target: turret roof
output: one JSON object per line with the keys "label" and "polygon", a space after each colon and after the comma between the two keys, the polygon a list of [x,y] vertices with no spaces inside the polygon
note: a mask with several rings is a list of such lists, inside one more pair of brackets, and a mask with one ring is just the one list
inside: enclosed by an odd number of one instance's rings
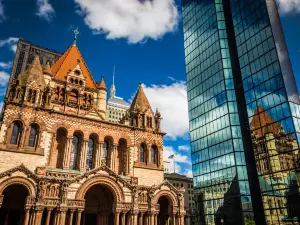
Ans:
{"label": "turret roof", "polygon": [[100,81],[98,85],[97,84],[98,89],[102,89],[106,90],[107,89],[106,86],[104,79],[104,76],[102,76]]}
{"label": "turret roof", "polygon": [[148,110],[148,109],[152,110],[148,100],[144,92],[142,85],[142,83],[140,83],[140,85],[136,94],[133,100],[131,105],[130,110],[141,110],[139,111],[144,112]]}

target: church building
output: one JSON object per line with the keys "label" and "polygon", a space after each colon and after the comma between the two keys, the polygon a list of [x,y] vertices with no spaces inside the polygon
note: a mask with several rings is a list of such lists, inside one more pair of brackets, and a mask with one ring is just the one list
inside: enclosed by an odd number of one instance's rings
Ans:
{"label": "church building", "polygon": [[[158,111],[153,111],[143,90],[143,85],[139,86],[133,101],[119,123],[106,120],[107,110],[107,90],[103,75],[99,82],[95,81],[76,44],[76,35],[73,43],[64,54],[54,54],[53,63],[42,63],[38,53],[26,69],[24,62],[18,70],[13,69],[4,104],[0,126],[0,224],[7,225],[144,225],[183,225],[185,213],[184,206],[184,189],[176,188],[164,179],[163,156],[163,132],[160,127],[162,117]],[[23,45],[19,42],[14,65],[19,65]]]}

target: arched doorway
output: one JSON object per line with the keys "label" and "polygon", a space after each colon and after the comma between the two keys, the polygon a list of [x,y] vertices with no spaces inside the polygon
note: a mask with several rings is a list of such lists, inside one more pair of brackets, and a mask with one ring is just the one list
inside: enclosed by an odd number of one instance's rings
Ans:
{"label": "arched doorway", "polygon": [[158,203],[160,206],[160,210],[158,216],[158,225],[167,225],[171,224],[171,218],[170,207],[171,205],[168,198],[164,196],[161,196],[158,201]]}
{"label": "arched doorway", "polygon": [[9,186],[3,191],[3,193],[4,197],[2,206],[0,209],[0,224],[7,225],[18,225],[23,223],[24,217],[24,208],[26,200],[26,198],[29,194],[27,188],[20,184],[14,184]]}
{"label": "arched doorway", "polygon": [[113,207],[114,197],[112,191],[104,185],[94,185],[86,192],[85,197],[85,208],[84,213],[82,218],[84,222],[84,224],[93,225],[101,224],[106,225],[113,225],[114,223],[114,216],[112,208]]}

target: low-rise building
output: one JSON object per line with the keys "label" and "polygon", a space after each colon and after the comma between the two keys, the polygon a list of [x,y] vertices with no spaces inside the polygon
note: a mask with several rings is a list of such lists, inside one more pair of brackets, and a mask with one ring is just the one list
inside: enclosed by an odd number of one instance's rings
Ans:
{"label": "low-rise building", "polygon": [[195,223],[194,219],[195,207],[194,191],[193,186],[193,179],[188,177],[184,175],[181,175],[177,173],[165,173],[164,178],[170,182],[175,188],[180,189],[184,188],[185,192],[184,193],[184,203],[185,203],[184,207],[186,212],[185,221],[185,225],[194,225]]}

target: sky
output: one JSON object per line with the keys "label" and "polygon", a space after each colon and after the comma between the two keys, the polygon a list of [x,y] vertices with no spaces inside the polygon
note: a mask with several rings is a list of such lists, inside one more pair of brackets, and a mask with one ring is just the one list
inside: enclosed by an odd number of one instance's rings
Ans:
{"label": "sky", "polygon": [[[77,45],[96,81],[100,81],[101,75],[105,75],[105,81],[108,87],[112,84],[113,68],[115,64],[115,82],[117,95],[130,102],[138,87],[139,82],[143,83],[145,92],[154,111],[157,107],[163,116],[162,128],[167,134],[164,138],[164,160],[169,161],[170,172],[174,171],[191,177],[190,145],[188,130],[188,119],[187,98],[185,81],[186,77],[185,72],[184,49],[181,16],[181,4],[180,0],[85,0],[65,0],[61,1],[47,0],[0,0],[0,105],[3,104],[3,96],[5,92],[18,39],[21,38],[33,44],[63,53],[73,42],[73,31],[77,26],[80,32],[78,36]],[[300,56],[300,0],[278,0],[281,18],[298,88],[300,87],[300,64],[298,60]],[[169,160],[168,156],[175,154],[175,169],[173,160]]]}

